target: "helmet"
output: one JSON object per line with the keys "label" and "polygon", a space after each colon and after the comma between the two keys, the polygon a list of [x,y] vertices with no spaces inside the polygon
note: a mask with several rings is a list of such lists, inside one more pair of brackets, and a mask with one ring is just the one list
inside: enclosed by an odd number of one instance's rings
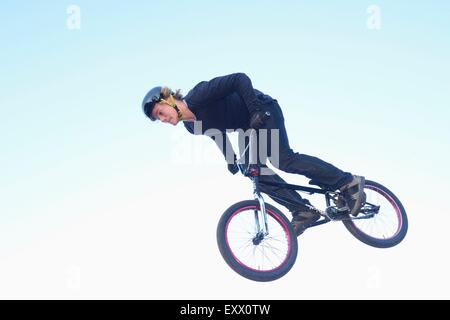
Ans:
{"label": "helmet", "polygon": [[155,104],[161,100],[161,91],[162,87],[158,86],[151,89],[145,96],[142,102],[142,109],[145,114],[153,121],[157,120],[151,115],[151,114]]}
{"label": "helmet", "polygon": [[171,92],[168,101],[162,98],[161,91],[162,87],[158,86],[151,89],[146,95],[143,100],[142,105],[142,111],[153,121],[157,121],[152,115],[152,111],[156,103],[163,102],[167,104],[175,109],[179,120],[183,120],[183,116],[177,105],[175,104],[173,96],[173,92]]}

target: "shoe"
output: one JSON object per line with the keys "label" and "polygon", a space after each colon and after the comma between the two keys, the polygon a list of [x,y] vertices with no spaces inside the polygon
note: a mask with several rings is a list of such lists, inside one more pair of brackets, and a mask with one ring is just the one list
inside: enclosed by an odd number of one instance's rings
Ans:
{"label": "shoe", "polygon": [[293,226],[295,232],[298,237],[301,234],[310,226],[315,222],[320,219],[321,215],[317,212],[307,207],[305,207],[293,212],[292,211],[293,218],[291,222]]}
{"label": "shoe", "polygon": [[364,191],[365,179],[363,176],[358,176],[354,175],[352,180],[339,188],[346,202],[349,209],[349,213],[354,216],[357,216],[360,210],[364,204],[366,200],[366,195]]}

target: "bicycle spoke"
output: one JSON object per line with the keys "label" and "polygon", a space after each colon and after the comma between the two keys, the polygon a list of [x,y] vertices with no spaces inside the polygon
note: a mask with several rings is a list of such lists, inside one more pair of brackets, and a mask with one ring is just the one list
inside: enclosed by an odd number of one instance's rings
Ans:
{"label": "bicycle spoke", "polygon": [[262,252],[263,256],[262,257],[264,263],[264,257],[266,257],[266,258],[269,262],[271,265],[272,269],[276,267],[277,265],[273,263],[269,257],[265,254],[264,249],[266,247],[262,246]]}
{"label": "bicycle spoke", "polygon": [[265,239],[277,241],[283,243],[287,242],[286,241],[286,238],[284,241],[273,237],[271,236],[267,236]]}
{"label": "bicycle spoke", "polygon": [[[272,247],[270,244],[266,243],[264,244],[270,247],[270,249],[279,251],[280,253],[284,253],[284,251],[282,251],[279,249]],[[284,258],[279,256],[276,252],[272,251],[272,253],[282,261],[284,260]]]}

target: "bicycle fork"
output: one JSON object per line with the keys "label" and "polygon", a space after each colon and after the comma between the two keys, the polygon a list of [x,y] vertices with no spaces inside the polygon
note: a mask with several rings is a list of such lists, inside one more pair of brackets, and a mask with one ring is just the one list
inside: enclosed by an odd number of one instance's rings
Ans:
{"label": "bicycle fork", "polygon": [[[262,237],[258,240],[260,241],[264,237],[268,235],[269,234],[269,230],[267,220],[267,216],[264,199],[263,198],[259,191],[257,177],[252,178],[253,184],[253,193],[255,200],[257,200],[259,204],[260,210],[256,210],[254,211],[255,219],[255,231],[257,236],[256,238]],[[262,225],[260,222],[260,217],[259,212],[261,212],[262,221]]]}

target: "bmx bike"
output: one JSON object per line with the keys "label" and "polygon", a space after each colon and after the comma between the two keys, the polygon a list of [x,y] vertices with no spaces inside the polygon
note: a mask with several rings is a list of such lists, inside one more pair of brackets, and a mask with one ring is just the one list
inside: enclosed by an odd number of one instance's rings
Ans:
{"label": "bmx bike", "polygon": [[[308,227],[308,229],[330,222],[342,222],[348,231],[359,240],[368,245],[379,248],[388,248],[399,244],[405,237],[408,227],[407,215],[401,202],[389,189],[379,183],[366,179],[364,190],[366,194],[366,202],[357,215],[351,215],[339,205],[339,201],[345,201],[339,190],[334,190],[328,186],[319,184],[311,180],[309,183],[318,187],[311,187],[286,183],[268,182],[260,181],[260,167],[256,164],[242,164],[242,154],[238,164],[241,173],[252,180],[254,200],[245,200],[234,204],[227,209],[220,218],[217,229],[217,241],[220,252],[225,261],[235,272],[248,279],[256,281],[272,281],[278,279],[288,273],[296,261],[298,250],[298,243],[296,234],[290,221],[279,209],[264,201],[260,191],[260,185],[264,183],[309,194],[320,194],[324,195],[326,207],[322,210],[313,206],[309,207],[321,215],[320,219]],[[285,202],[293,203],[288,199],[274,195],[270,195]],[[247,147],[252,146],[251,141]]]}

